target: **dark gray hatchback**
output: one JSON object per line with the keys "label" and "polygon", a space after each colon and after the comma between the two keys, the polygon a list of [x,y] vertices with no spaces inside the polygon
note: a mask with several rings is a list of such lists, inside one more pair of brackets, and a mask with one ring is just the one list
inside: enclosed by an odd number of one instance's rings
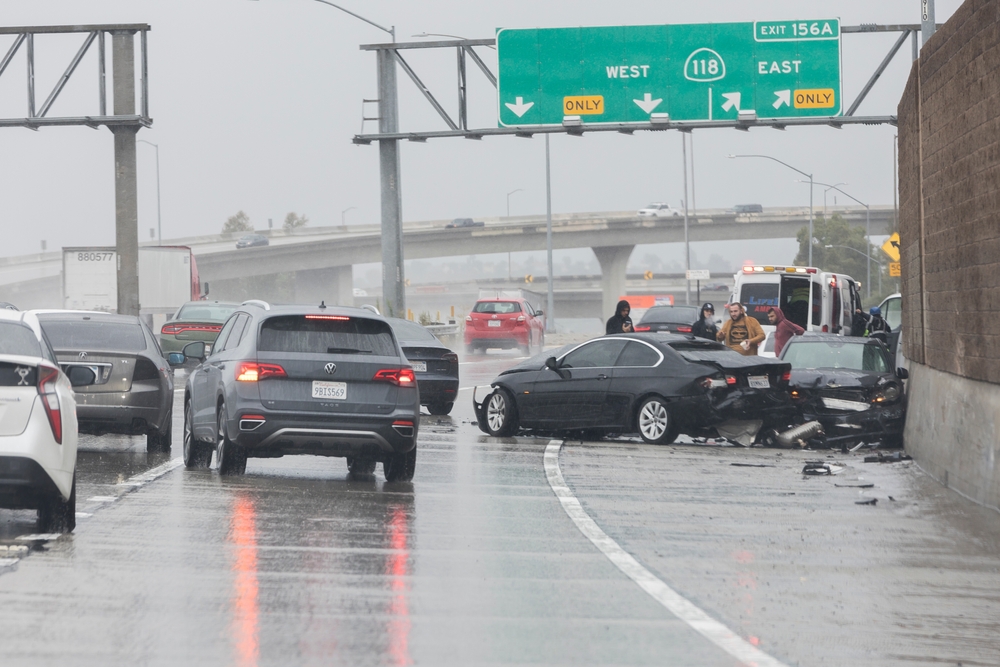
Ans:
{"label": "dark gray hatchback", "polygon": [[171,364],[183,363],[183,355],[203,362],[191,373],[185,389],[184,458],[187,467],[208,467],[214,450],[221,474],[243,474],[248,457],[277,457],[294,454],[346,457],[351,474],[370,475],[380,461],[387,481],[410,481],[414,475],[420,400],[415,375],[385,319],[366,310],[339,307],[271,306],[259,300],[243,303],[224,324],[210,357],[203,359],[203,342],[189,343],[182,354],[171,354]]}

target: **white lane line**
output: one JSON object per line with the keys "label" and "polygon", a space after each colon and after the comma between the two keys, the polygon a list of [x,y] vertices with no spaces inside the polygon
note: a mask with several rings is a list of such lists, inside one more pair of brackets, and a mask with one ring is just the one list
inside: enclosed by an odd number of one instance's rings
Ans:
{"label": "white lane line", "polygon": [[10,567],[18,563],[20,559],[18,558],[0,558],[0,568]]}
{"label": "white lane line", "polygon": [[548,443],[544,455],[544,467],[550,486],[570,518],[584,535],[621,571],[670,612],[714,644],[741,662],[758,667],[788,667],[783,663],[752,645],[683,597],[646,569],[602,530],[585,511],[564,480],[559,465],[559,454],[564,442],[553,440]]}
{"label": "white lane line", "polygon": [[137,489],[153,481],[175,469],[183,465],[183,460],[180,456],[150,469],[143,473],[134,476],[118,484],[119,487],[131,487],[132,490]]}

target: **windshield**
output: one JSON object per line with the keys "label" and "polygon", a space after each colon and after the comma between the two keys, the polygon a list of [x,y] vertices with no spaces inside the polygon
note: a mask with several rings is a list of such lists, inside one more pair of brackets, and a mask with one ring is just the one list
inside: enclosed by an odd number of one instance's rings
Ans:
{"label": "windshield", "polygon": [[435,336],[422,326],[416,323],[407,320],[397,319],[390,319],[389,322],[398,339],[403,340],[417,341],[422,340],[436,340]]}
{"label": "windshield", "polygon": [[214,322],[221,323],[225,321],[232,313],[237,308],[237,304],[228,304],[198,303],[185,305],[178,312],[175,320],[202,322]]}
{"label": "windshield", "polygon": [[39,357],[43,356],[40,344],[32,330],[23,324],[12,322],[0,322],[0,354],[6,354]]}
{"label": "windshield", "polygon": [[698,320],[700,312],[697,307],[679,306],[660,306],[649,309],[640,320],[640,324],[647,323],[676,323],[691,324]]}
{"label": "windshield", "polygon": [[138,323],[91,320],[45,320],[40,317],[42,328],[56,349],[103,351],[138,352],[146,349],[146,340]]}
{"label": "windshield", "polygon": [[266,320],[261,327],[258,349],[262,351],[274,351],[319,354],[359,354],[379,356],[399,356],[389,325],[385,322],[366,318],[331,319],[321,316],[295,315],[273,317]]}
{"label": "windshield", "polygon": [[793,339],[787,346],[782,359],[790,363],[793,369],[839,368],[882,373],[889,372],[889,364],[884,351],[877,342],[851,343],[836,341],[798,341]]}
{"label": "windshield", "polygon": [[520,304],[515,302],[497,301],[488,301],[486,302],[479,302],[475,304],[472,312],[479,313],[511,314],[509,313],[521,312]]}

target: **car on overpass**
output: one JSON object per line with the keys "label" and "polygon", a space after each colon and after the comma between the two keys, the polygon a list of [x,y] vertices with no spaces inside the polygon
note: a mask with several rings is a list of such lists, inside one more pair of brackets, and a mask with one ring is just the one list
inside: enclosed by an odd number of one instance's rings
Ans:
{"label": "car on overpass", "polygon": [[511,349],[516,348],[525,354],[530,354],[535,350],[541,351],[544,345],[545,322],[543,318],[544,312],[533,307],[529,301],[515,292],[511,294],[500,293],[495,297],[481,297],[476,303],[465,319],[464,343],[467,352],[474,354],[492,348]]}
{"label": "car on overpass", "polygon": [[237,249],[241,249],[249,247],[264,246],[269,246],[269,240],[266,236],[259,234],[247,234],[238,239],[236,246]]}
{"label": "car on overpass", "polygon": [[[479,428],[490,435],[504,437],[514,435],[523,429],[544,432],[638,433],[647,444],[672,443],[678,435],[725,435],[739,429],[737,440],[749,446],[760,428],[774,429],[784,427],[797,416],[788,391],[791,366],[787,362],[757,357],[745,357],[716,342],[675,334],[635,333],[604,336],[557,351],[555,356],[538,355],[501,373],[491,384],[492,390],[479,402],[482,387],[474,388],[473,403]],[[748,421],[757,423],[752,433],[745,430]]]}
{"label": "car on overpass", "polygon": [[682,215],[681,211],[666,203],[652,203],[637,211],[639,216],[650,217],[676,217]]}
{"label": "car on overpass", "polygon": [[471,218],[455,218],[444,227],[447,229],[458,228],[485,227],[485,223],[481,221],[476,221]]}

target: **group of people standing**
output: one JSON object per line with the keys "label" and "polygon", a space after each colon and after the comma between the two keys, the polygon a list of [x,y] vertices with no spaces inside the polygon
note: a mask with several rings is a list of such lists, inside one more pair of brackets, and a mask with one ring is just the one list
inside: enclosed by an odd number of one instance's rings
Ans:
{"label": "group of people standing", "polygon": [[[701,316],[692,326],[692,334],[697,337],[722,342],[731,349],[745,356],[755,356],[767,336],[756,318],[749,316],[741,303],[735,302],[727,305],[730,318],[720,328],[715,321],[715,309],[712,303],[702,305]],[[856,334],[880,338],[885,343],[891,328],[882,317],[879,307],[872,307],[867,315],[857,309],[852,327]],[[775,342],[774,350],[775,356],[779,356],[790,338],[805,333],[804,328],[787,319],[780,307],[771,307],[767,314],[769,323],[775,326],[774,338]],[[635,330],[630,315],[630,305],[627,300],[620,300],[615,313],[606,323],[606,334],[630,333]]]}

